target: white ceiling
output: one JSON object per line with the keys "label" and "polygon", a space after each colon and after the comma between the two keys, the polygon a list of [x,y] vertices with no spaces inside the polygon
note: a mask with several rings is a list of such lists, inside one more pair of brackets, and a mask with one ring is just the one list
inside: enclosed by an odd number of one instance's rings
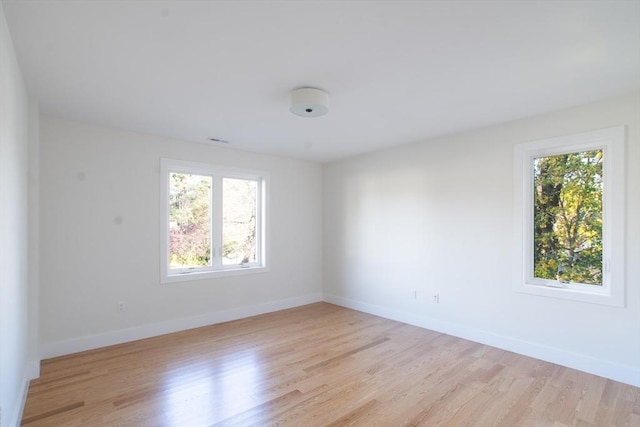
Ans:
{"label": "white ceiling", "polygon": [[[229,147],[320,161],[330,161],[355,154],[550,111],[640,89],[640,1],[149,1],[71,1],[3,0],[3,4],[28,90],[39,102],[44,113],[207,144],[209,136],[231,141]],[[304,86],[320,87],[330,93],[330,114],[317,118],[301,118],[288,112],[289,90]]]}

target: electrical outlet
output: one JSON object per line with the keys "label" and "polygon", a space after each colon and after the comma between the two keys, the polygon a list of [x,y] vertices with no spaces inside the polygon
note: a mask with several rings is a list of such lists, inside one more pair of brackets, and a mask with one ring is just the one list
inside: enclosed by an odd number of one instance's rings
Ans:
{"label": "electrical outlet", "polygon": [[433,303],[435,304],[439,304],[439,294],[435,294],[433,297]]}
{"label": "electrical outlet", "polygon": [[120,302],[117,302],[116,311],[119,313],[125,312],[126,310],[125,302],[122,301],[118,301]]}

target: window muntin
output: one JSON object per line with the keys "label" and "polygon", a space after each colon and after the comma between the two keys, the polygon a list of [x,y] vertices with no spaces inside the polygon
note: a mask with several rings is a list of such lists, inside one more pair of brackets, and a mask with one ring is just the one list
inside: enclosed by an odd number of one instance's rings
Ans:
{"label": "window muntin", "polygon": [[198,163],[167,159],[161,159],[161,231],[162,237],[161,260],[161,283],[266,271],[265,248],[266,173],[228,168]]}
{"label": "window muntin", "polygon": [[[625,220],[624,204],[625,168],[624,160],[625,142],[624,126],[514,145],[514,224],[515,240],[513,289],[519,292],[572,300],[617,306],[624,306],[625,276],[624,240]],[[536,222],[536,215],[546,214],[539,204],[545,200],[536,200],[540,177],[535,176],[544,165],[544,159],[550,159],[560,163],[566,169],[567,161],[575,166],[582,162],[588,162],[592,172],[585,176],[590,180],[584,191],[599,191],[600,195],[590,195],[591,210],[600,202],[601,206],[600,218],[589,211],[588,227],[576,228],[569,214],[566,219],[568,224],[573,224],[573,238],[582,237],[583,241],[564,246],[555,256],[556,267],[548,261],[555,257],[546,257],[547,266],[538,262],[547,255],[536,244],[548,236],[540,231],[545,228],[561,234],[563,225],[553,221],[553,225]],[[577,166],[577,170],[557,173],[549,185],[571,186],[588,182],[576,176],[582,168]],[[575,263],[579,257],[582,264],[576,269],[566,262],[570,258]],[[587,212],[581,210],[581,215],[586,216]]]}

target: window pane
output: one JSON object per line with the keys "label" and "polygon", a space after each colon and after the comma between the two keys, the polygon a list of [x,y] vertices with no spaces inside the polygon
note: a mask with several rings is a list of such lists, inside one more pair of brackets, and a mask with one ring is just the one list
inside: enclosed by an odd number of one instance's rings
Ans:
{"label": "window pane", "polygon": [[212,177],[207,176],[179,173],[169,173],[169,243],[170,269],[193,268],[211,266],[211,199]]}
{"label": "window pane", "polygon": [[256,239],[258,182],[254,180],[223,178],[223,252],[222,265],[234,265],[257,262],[257,244]]}
{"label": "window pane", "polygon": [[603,150],[594,150],[533,159],[534,177],[534,277],[538,278],[596,285],[602,285],[603,260],[602,243],[602,196],[603,192],[602,177]]}

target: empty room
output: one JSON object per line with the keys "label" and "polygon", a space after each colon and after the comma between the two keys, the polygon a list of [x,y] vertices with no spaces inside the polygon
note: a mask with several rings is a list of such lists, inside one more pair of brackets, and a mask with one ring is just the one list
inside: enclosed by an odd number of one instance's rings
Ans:
{"label": "empty room", "polygon": [[0,427],[121,426],[178,427],[229,426],[525,426],[640,426],[640,1],[179,0],[0,0]]}

